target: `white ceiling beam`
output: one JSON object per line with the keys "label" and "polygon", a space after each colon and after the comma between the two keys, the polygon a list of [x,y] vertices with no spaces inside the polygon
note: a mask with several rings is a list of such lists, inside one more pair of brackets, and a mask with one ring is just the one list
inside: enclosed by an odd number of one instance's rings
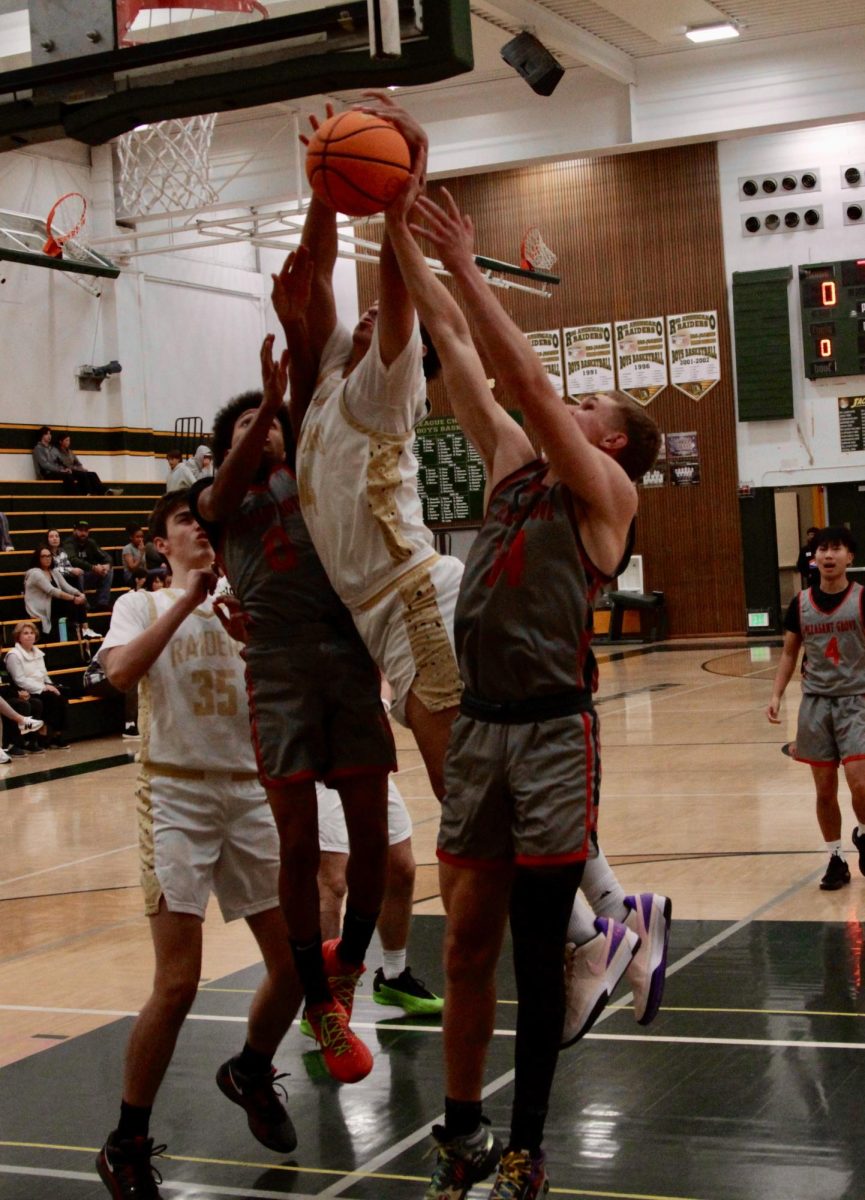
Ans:
{"label": "white ceiling beam", "polygon": [[533,0],[484,0],[481,6],[495,12],[531,31],[552,50],[557,50],[624,84],[634,84],[637,79],[633,61],[628,55],[601,39],[553,13]]}

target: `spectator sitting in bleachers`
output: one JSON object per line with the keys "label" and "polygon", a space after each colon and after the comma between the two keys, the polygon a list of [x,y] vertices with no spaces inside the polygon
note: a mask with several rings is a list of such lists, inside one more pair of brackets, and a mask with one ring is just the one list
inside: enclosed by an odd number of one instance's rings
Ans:
{"label": "spectator sitting in bleachers", "polygon": [[161,564],[152,568],[148,568],[144,531],[140,525],[128,525],[127,530],[129,541],[122,551],[123,573],[123,580],[126,585],[137,590],[151,578],[164,576],[167,568]]}
{"label": "spectator sitting in bleachers", "polygon": [[84,569],[81,586],[86,590],[92,588],[96,589],[95,606],[100,611],[110,610],[113,572],[110,556],[100,548],[94,538],[90,536],[90,523],[82,519],[75,524],[71,535],[64,540],[63,547],[72,566]]}
{"label": "spectator sitting in bleachers", "polygon": [[47,545],[34,550],[29,568],[24,577],[24,605],[29,617],[40,622],[44,636],[58,629],[60,620],[65,617],[75,626],[86,624],[87,605],[84,593],[67,582],[60,571],[54,569],[52,550]]}
{"label": "spectator sitting in bleachers", "polygon": [[[0,718],[2,718],[2,749],[0,749],[0,764],[11,762],[13,758],[27,756],[27,747],[33,745],[32,736],[43,726],[43,722],[30,716],[29,694],[20,692],[12,685],[5,685],[0,688]],[[7,693],[11,693],[12,699],[5,698]],[[27,696],[26,700],[21,700],[20,695]]]}
{"label": "spectator sitting in bleachers", "polygon": [[[61,537],[58,529],[48,529],[46,536],[46,544],[53,554],[53,568],[59,571],[68,584],[80,591],[84,591],[84,568],[73,566],[66,551],[61,543]],[[81,636],[88,638],[97,638],[99,634],[89,628],[86,617],[81,625]]]}
{"label": "spectator sitting in bleachers", "polygon": [[81,482],[65,464],[61,461],[58,448],[52,444],[52,429],[44,425],[38,432],[36,441],[32,453],[36,478],[46,480],[60,480],[64,492],[81,492]]}
{"label": "spectator sitting in bleachers", "polygon": [[36,625],[31,621],[20,621],[12,631],[15,644],[6,655],[6,667],[13,682],[18,689],[28,693],[33,716],[45,722],[38,735],[50,746],[66,748],[69,744],[66,732],[68,703],[64,689],[60,686],[53,684],[46,668],[44,652],[35,645],[38,634]]}
{"label": "spectator sitting in bleachers", "polygon": [[[56,456],[62,467],[67,469],[71,472],[76,483],[76,488],[84,494],[93,495],[104,495],[109,490],[102,482],[97,473],[87,470],[72,449],[70,433],[57,434],[55,449]],[[109,494],[122,494],[122,489],[111,489]]]}
{"label": "spectator sitting in bleachers", "polygon": [[15,549],[11,539],[8,519],[5,513],[0,512],[0,551],[11,551]]}
{"label": "spectator sitting in bleachers", "polygon": [[169,474],[166,481],[165,488],[166,493],[185,488],[191,487],[196,481],[198,476],[188,460],[184,461],[180,449],[172,448],[166,452],[166,458],[169,468]]}
{"label": "spectator sitting in bleachers", "polygon": [[203,444],[198,446],[193,457],[188,463],[196,473],[196,478],[213,475],[213,462],[211,449],[207,445]]}

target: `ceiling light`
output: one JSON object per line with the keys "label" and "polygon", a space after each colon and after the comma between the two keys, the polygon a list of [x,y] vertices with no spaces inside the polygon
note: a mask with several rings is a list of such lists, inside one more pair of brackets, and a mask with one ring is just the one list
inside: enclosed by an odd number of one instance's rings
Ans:
{"label": "ceiling light", "polygon": [[725,22],[716,24],[686,28],[685,35],[691,42],[702,43],[739,37],[739,28],[731,22]]}

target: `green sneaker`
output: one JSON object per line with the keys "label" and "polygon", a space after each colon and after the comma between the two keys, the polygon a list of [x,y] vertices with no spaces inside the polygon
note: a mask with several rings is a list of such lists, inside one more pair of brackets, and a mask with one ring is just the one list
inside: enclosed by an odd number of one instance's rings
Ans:
{"label": "green sneaker", "polygon": [[436,1015],[442,1012],[445,1001],[431,992],[422,981],[413,976],[409,967],[405,968],[398,977],[392,980],[385,979],[382,967],[376,969],[373,985],[373,999],[377,1004],[400,1007],[407,1013],[421,1015]]}

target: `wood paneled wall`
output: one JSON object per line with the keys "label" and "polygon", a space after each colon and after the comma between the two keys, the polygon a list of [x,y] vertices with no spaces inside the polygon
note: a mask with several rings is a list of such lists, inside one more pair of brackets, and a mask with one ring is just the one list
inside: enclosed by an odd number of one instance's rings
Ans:
{"label": "wood paneled wall", "polygon": [[[664,433],[697,431],[702,479],[696,486],[641,489],[636,550],[644,556],[645,587],[665,592],[672,636],[687,636],[745,632],[745,607],[737,487],[735,412],[715,145],[702,144],[655,151],[544,165],[447,181],[447,187],[476,224],[478,253],[505,261],[518,262],[521,236],[526,227],[536,224],[559,259],[554,269],[563,279],[550,298],[497,289],[496,295],[523,331],[714,309],[719,313],[722,381],[698,403],[669,385],[648,407]],[[361,306],[377,295],[376,273],[371,267],[360,271]],[[449,411],[441,385],[430,390],[435,413]]]}

